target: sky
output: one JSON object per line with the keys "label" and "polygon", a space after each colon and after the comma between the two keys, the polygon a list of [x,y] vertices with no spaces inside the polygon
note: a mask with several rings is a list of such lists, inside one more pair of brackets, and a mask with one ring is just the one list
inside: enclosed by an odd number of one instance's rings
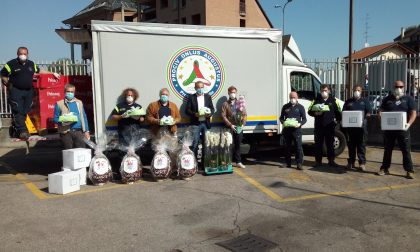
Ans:
{"label": "sky", "polygon": [[[29,47],[29,56],[32,60],[39,61],[44,60],[48,61],[70,57],[70,47],[54,31],[58,28],[66,28],[62,21],[74,15],[94,0],[1,0],[0,22],[3,27],[0,37],[0,62],[4,62],[16,57],[16,48],[22,45]],[[300,48],[304,59],[332,59],[346,55],[348,51],[349,0],[292,0],[285,9],[285,34],[292,34]],[[366,30],[366,17],[368,14],[368,44],[375,45],[391,42],[400,34],[401,28],[420,24],[420,0],[354,0],[353,49],[358,50],[363,48],[365,41],[364,34]],[[282,9],[273,7],[278,4],[283,6],[288,0],[259,0],[275,28],[282,29]],[[80,47],[75,47],[76,59],[80,59]]]}

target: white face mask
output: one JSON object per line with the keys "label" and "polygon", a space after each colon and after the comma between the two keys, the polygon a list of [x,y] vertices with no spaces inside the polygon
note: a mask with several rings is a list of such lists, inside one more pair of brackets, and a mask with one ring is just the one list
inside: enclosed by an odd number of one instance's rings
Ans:
{"label": "white face mask", "polygon": [[129,103],[129,104],[133,103],[134,99],[132,96],[127,96],[126,99],[127,103]]}
{"label": "white face mask", "polygon": [[395,88],[394,91],[394,95],[398,97],[405,95],[404,94],[404,90],[401,88]]}
{"label": "white face mask", "polygon": [[321,97],[324,99],[328,98],[328,92],[327,91],[323,91],[322,93],[321,91]]}
{"label": "white face mask", "polygon": [[353,96],[354,94],[354,97],[358,99],[359,98],[361,97],[361,92],[357,91],[354,91]]}
{"label": "white face mask", "polygon": [[297,104],[297,99],[295,98],[291,98],[290,101],[291,104],[293,105]]}
{"label": "white face mask", "polygon": [[236,98],[236,93],[230,93],[229,96],[229,98],[233,100],[234,99]]}
{"label": "white face mask", "polygon": [[22,61],[22,62],[27,60],[27,56],[23,54],[22,54],[18,56],[19,60]]}

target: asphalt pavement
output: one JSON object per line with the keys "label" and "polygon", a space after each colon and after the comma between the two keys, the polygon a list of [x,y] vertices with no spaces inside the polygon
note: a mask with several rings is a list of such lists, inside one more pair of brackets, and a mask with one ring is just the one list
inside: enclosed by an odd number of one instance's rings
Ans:
{"label": "asphalt pavement", "polygon": [[[373,174],[379,169],[383,151],[380,147],[368,147],[367,171],[345,170],[347,152],[340,155],[336,161],[344,167],[337,168],[313,168],[314,159],[309,148],[305,150],[304,171],[283,167],[282,150],[257,153],[245,159],[246,169],[235,169],[233,174],[206,176],[197,173],[190,181],[168,179],[162,182],[154,182],[147,178],[128,186],[117,181],[101,186],[85,185],[80,191],[66,195],[48,194],[47,174],[61,170],[61,153],[59,148],[46,146],[40,147],[31,147],[29,155],[24,149],[0,148],[0,230],[0,251],[176,251],[228,251],[217,243],[250,235],[276,244],[270,251],[418,251],[420,244],[420,176],[416,172],[414,180],[405,179],[400,151],[395,151],[390,176],[377,176]],[[412,158],[419,171],[420,151],[412,151]],[[256,245],[241,241],[240,245],[251,248]]]}

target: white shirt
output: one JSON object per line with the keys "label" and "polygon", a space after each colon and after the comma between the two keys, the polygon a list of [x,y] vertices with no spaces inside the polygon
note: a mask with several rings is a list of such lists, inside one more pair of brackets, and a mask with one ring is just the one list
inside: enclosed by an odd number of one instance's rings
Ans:
{"label": "white shirt", "polygon": [[[199,110],[205,107],[204,95],[197,95],[198,110]],[[204,116],[200,116],[199,119],[199,121],[205,121],[205,117]]]}

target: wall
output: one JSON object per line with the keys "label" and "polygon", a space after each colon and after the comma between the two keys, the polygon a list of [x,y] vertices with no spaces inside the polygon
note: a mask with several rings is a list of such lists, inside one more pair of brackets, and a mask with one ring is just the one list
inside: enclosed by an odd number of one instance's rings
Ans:
{"label": "wall", "polygon": [[210,1],[206,1],[206,25],[215,26],[223,26],[240,27],[240,19],[245,19],[246,27],[257,28],[271,28],[263,13],[255,1],[257,0],[246,0],[246,16],[240,16],[239,9],[239,0],[212,0]]}

